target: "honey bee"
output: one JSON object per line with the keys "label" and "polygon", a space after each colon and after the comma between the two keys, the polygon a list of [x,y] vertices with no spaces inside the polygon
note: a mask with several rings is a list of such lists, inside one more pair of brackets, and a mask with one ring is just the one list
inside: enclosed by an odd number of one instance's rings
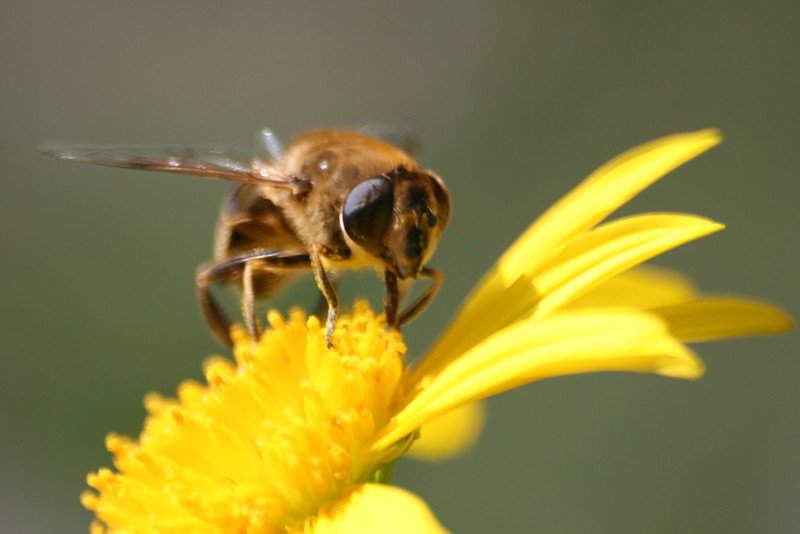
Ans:
{"label": "honey bee", "polygon": [[[422,168],[406,150],[360,132],[329,129],[307,132],[295,138],[285,150],[269,128],[256,133],[255,151],[213,146],[187,146],[96,148],[43,148],[47,153],[63,159],[108,166],[185,174],[234,182],[223,203],[214,235],[213,258],[196,270],[196,290],[201,309],[213,336],[229,346],[231,321],[210,289],[217,283],[232,283],[240,287],[243,320],[251,335],[257,339],[261,332],[256,310],[256,300],[273,296],[296,272],[310,269],[327,306],[326,341],[332,347],[332,332],[340,305],[334,275],[343,270],[371,268],[383,276],[385,286],[384,307],[387,323],[396,328],[412,319],[426,307],[442,285],[443,274],[427,264],[450,217],[450,197],[442,179],[430,170]],[[422,275],[432,282],[414,302],[400,311],[401,301],[411,282]]]}

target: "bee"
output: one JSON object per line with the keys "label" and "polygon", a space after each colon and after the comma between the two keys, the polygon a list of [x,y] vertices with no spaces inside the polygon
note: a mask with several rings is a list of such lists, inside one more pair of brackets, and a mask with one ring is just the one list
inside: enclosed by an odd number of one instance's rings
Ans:
{"label": "bee", "polygon": [[[43,148],[47,153],[63,159],[108,166],[184,174],[234,182],[222,205],[214,236],[213,257],[196,270],[196,291],[201,310],[213,336],[225,345],[231,345],[231,321],[212,291],[213,284],[230,283],[240,287],[243,320],[250,334],[257,339],[261,331],[256,310],[257,300],[271,297],[299,272],[310,270],[327,305],[326,342],[332,347],[332,331],[340,307],[335,274],[347,270],[371,268],[383,277],[385,286],[384,309],[388,325],[397,329],[420,313],[437,293],[443,281],[443,272],[427,266],[451,213],[449,194],[441,177],[419,165],[407,150],[360,132],[331,129],[315,130],[297,136],[285,150],[270,129],[264,129],[256,134],[255,150],[215,146],[187,146],[92,148]],[[422,276],[432,281],[415,301],[400,311],[401,302],[411,283]]]}

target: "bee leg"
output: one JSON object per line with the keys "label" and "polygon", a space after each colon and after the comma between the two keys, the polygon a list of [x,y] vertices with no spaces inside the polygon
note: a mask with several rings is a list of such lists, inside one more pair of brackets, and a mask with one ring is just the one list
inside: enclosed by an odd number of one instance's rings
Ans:
{"label": "bee leg", "polygon": [[410,321],[420,313],[429,303],[439,290],[445,277],[441,271],[427,267],[422,267],[420,274],[432,280],[432,283],[416,301],[399,314],[398,324],[402,325]]}
{"label": "bee leg", "polygon": [[[314,315],[322,319],[326,319],[327,317],[328,304],[326,298],[320,293],[318,300],[314,309]],[[337,283],[335,279],[329,277],[330,284],[337,293],[338,295]]]}
{"label": "bee leg", "polygon": [[332,340],[333,330],[339,306],[339,299],[334,285],[330,279],[321,262],[321,252],[323,249],[323,245],[317,244],[313,244],[311,248],[311,263],[316,283],[327,303],[326,338],[326,344],[328,348],[332,348],[333,344]]}
{"label": "bee leg", "polygon": [[212,265],[199,267],[196,274],[196,287],[197,297],[205,320],[214,338],[223,345],[228,346],[232,346],[232,341],[229,334],[231,323],[213,295],[210,288],[212,283],[218,280],[223,280],[228,277],[219,276],[221,273],[215,271]]}
{"label": "bee leg", "polygon": [[245,261],[242,276],[242,315],[249,334],[255,340],[260,339],[261,333],[261,326],[257,316],[254,288],[253,287],[253,277],[254,261]]}
{"label": "bee leg", "polygon": [[384,311],[387,324],[393,328],[398,328],[397,313],[400,296],[399,292],[397,276],[388,269],[384,271],[384,277],[386,290],[384,297]]}
{"label": "bee leg", "polygon": [[196,289],[202,312],[213,336],[223,345],[232,346],[230,331],[232,323],[211,291],[211,285],[218,282],[234,281],[242,277],[244,293],[242,306],[245,319],[252,334],[257,328],[255,317],[255,297],[252,284],[252,273],[246,277],[247,266],[251,265],[250,269],[261,269],[272,271],[307,269],[311,260],[307,254],[288,254],[282,251],[257,249],[241,255],[231,257],[201,265],[196,271]]}

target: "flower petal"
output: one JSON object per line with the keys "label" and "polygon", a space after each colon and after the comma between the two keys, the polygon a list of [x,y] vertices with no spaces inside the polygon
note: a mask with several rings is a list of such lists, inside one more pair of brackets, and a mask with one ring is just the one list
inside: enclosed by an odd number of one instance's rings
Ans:
{"label": "flower petal", "polygon": [[498,297],[510,289],[514,292],[515,308],[503,310],[498,318],[510,324],[508,317],[532,306],[541,297],[525,278],[539,267],[564,242],[589,230],[622,205],[667,173],[721,142],[721,134],[713,128],[694,132],[672,135],[641,145],[618,156],[602,166],[536,220],[507,250],[493,268],[488,271],[463,303],[462,308],[448,329],[421,366],[424,371],[440,368],[450,356],[467,346],[462,338],[469,335],[471,344],[480,337],[472,335],[476,324],[481,324],[490,309],[499,310],[503,309],[494,305]]}
{"label": "flower petal", "polygon": [[382,533],[388,534],[423,533],[446,533],[447,531],[437,520],[425,502],[414,494],[397,487],[378,484],[365,484],[358,487],[347,497],[338,501],[325,509],[311,522],[306,524],[304,531],[309,534],[354,534],[363,533],[367,534]]}
{"label": "flower petal", "polygon": [[683,274],[673,270],[649,265],[643,265],[621,273],[594,287],[568,304],[567,309],[577,309],[610,306],[627,306],[640,309],[646,309],[689,301],[696,297],[697,291],[693,283]]}
{"label": "flower petal", "polygon": [[701,217],[678,214],[647,214],[620,219],[604,225],[572,241],[560,251],[551,257],[536,275],[534,281],[538,293],[544,296],[536,308],[535,317],[543,317],[587,290],[614,275],[624,271],[672,248],[723,229],[723,225]]}
{"label": "flower petal", "polygon": [[418,392],[396,416],[373,445],[373,450],[387,446],[443,413],[464,403],[494,395],[533,381],[563,375],[602,371],[621,371],[650,372],[679,378],[697,378],[703,373],[703,364],[693,353],[669,335],[665,323],[654,315],[645,312],[621,309],[591,309],[582,311],[563,312],[538,321],[522,321],[488,338],[432,376],[426,376],[418,386]]}
{"label": "flower petal", "polygon": [[562,242],[569,238],[589,230],[622,205],[667,173],[721,142],[721,136],[715,128],[695,132],[672,135],[641,145],[622,154],[602,166],[536,220],[509,248],[475,288],[464,311],[473,308],[479,310],[485,307],[484,299],[489,299],[511,283],[524,272],[529,272]]}
{"label": "flower petal", "polygon": [[450,331],[436,344],[427,357],[415,371],[418,376],[435,373],[455,357],[494,333],[527,316],[540,319],[609,278],[672,248],[722,229],[723,225],[704,218],[682,214],[646,214],[619,219],[601,226],[572,240],[539,266],[537,273],[526,273],[504,291],[495,296],[468,330],[459,331],[457,336]]}
{"label": "flower petal", "polygon": [[479,402],[465,404],[438,417],[423,426],[420,430],[420,436],[412,445],[406,454],[419,460],[432,461],[441,461],[453,458],[468,452],[478,439],[485,423],[486,413],[485,403]]}
{"label": "flower petal", "polygon": [[793,329],[793,321],[785,312],[768,304],[742,298],[728,297],[704,297],[688,302],[654,308],[652,312],[657,314],[666,320],[673,335],[686,342],[697,342],[734,337],[765,334],[780,334]]}

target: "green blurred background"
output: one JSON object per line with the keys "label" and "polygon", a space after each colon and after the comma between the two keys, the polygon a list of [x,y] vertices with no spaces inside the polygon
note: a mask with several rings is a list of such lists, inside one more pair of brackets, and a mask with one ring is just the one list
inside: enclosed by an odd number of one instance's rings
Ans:
{"label": "green blurred background", "polygon": [[[710,126],[723,128],[727,142],[642,194],[626,211],[669,210],[702,213],[727,223],[729,230],[659,258],[657,263],[685,270],[706,290],[737,292],[774,300],[798,316],[798,239],[800,83],[800,4],[793,2],[404,2],[34,2],[8,0],[0,8],[0,154],[3,184],[0,205],[0,532],[82,532],[91,518],[77,503],[86,472],[110,462],[102,441],[108,431],[137,434],[142,420],[141,397],[150,390],[171,394],[182,378],[200,376],[201,360],[219,349],[207,334],[194,300],[193,268],[209,256],[212,227],[225,185],[182,177],[82,166],[43,157],[35,148],[42,142],[85,143],[219,142],[249,145],[254,130],[267,125],[284,137],[314,126],[407,123],[423,138],[422,162],[446,177],[456,210],[434,262],[448,274],[444,289],[422,318],[405,330],[415,354],[421,353],[483,271],[535,216],[602,162],[629,147],[664,134]],[[692,383],[639,375],[592,375],[547,381],[492,399],[486,432],[471,455],[444,465],[402,461],[396,481],[424,497],[454,532],[797,532],[800,528],[800,363],[796,335],[702,345],[698,349],[710,367],[704,380]],[[368,275],[346,285],[346,299],[364,291],[379,299],[381,284]],[[277,303],[315,303],[315,287],[306,280]]]}

